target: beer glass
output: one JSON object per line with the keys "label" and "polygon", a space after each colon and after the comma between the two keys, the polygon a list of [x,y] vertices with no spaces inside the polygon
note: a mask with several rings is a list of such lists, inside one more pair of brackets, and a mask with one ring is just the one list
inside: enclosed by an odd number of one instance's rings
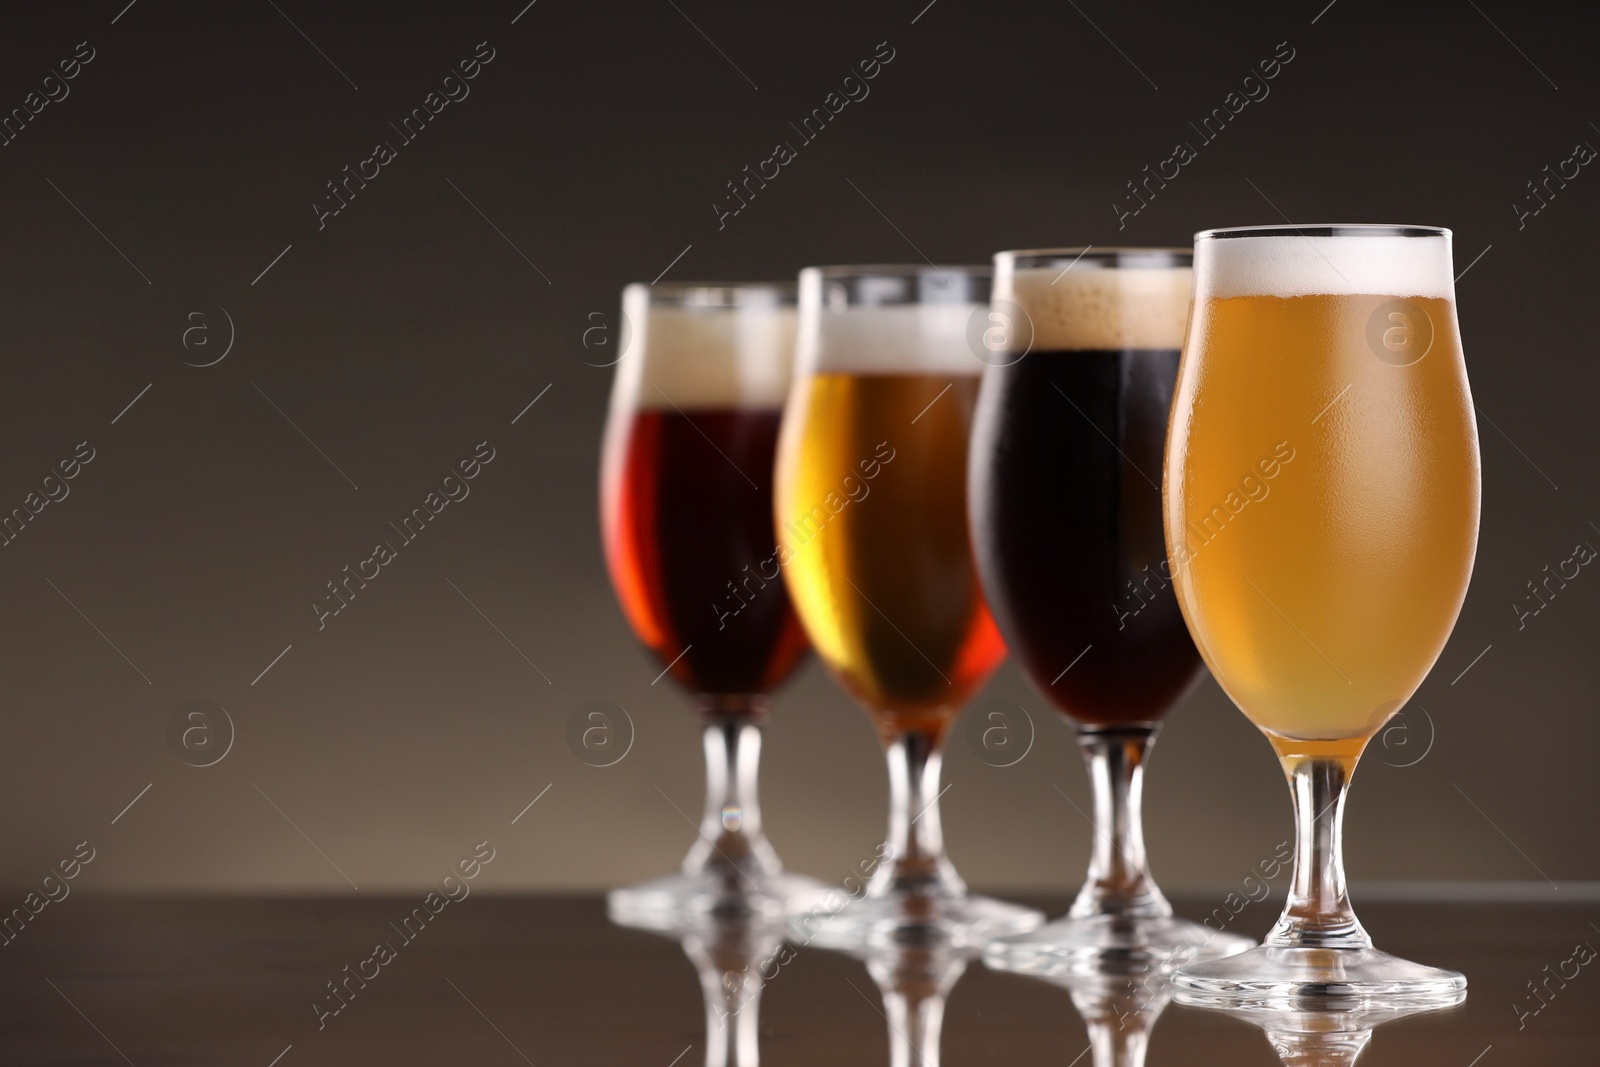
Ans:
{"label": "beer glass", "polygon": [[1159,483],[1163,445],[1190,298],[1192,253],[1187,249],[1057,249],[997,254],[990,336],[980,394],[970,450],[969,484],[972,537],[985,595],[1009,648],[1036,687],[1071,723],[1088,764],[1094,797],[1094,835],[1087,879],[1066,917],[1037,930],[991,942],[984,957],[992,966],[1043,973],[1092,973],[1105,968],[1153,967],[1242,951],[1254,942],[1178,918],[1148,872],[1141,820],[1143,768],[1164,716],[1197,679],[1202,665],[1175,600],[1163,540]]}
{"label": "beer glass", "polygon": [[624,345],[612,391],[603,448],[601,502],[605,554],[613,586],[632,629],[676,682],[694,694],[703,720],[708,786],[699,836],[678,874],[609,894],[612,917],[632,925],[674,925],[695,914],[783,916],[808,906],[822,891],[820,884],[785,872],[762,831],[755,784],[766,695],[792,672],[807,646],[778,573],[772,515],[772,467],[782,405],[790,382],[795,329],[793,284],[632,284],[624,290]]}
{"label": "beer glass", "polygon": [[1178,970],[1174,982],[1179,1000],[1219,1003],[1337,998],[1389,1003],[1446,1003],[1465,995],[1463,975],[1397,959],[1375,949],[1348,903],[1340,846],[1347,783],[1367,741],[1414,693],[1447,642],[1468,587],[1479,527],[1480,475],[1475,420],[1455,315],[1450,231],[1393,225],[1223,228],[1196,235],[1195,294],[1166,448],[1163,514],[1177,597],[1196,643],[1216,680],[1274,747],[1292,790],[1296,828],[1295,866],[1286,909],[1261,948]]}
{"label": "beer glass", "polygon": [[963,702],[985,681],[1005,652],[985,604],[973,568],[965,511],[966,450],[981,368],[963,339],[969,316],[989,297],[990,271],[982,267],[811,267],[800,274],[800,322],[795,376],[780,435],[775,502],[785,580],[812,645],[841,686],[867,708],[887,749],[891,792],[887,858],[864,893],[805,936],[830,945],[860,945],[915,932],[971,944],[1038,924],[1038,912],[970,895],[944,853],[938,804],[941,745]]}

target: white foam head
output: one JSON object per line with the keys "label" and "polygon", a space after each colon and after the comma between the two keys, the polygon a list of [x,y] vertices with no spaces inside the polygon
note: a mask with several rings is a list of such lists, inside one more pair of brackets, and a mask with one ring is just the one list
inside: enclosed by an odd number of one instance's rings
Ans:
{"label": "white foam head", "polygon": [[1298,227],[1301,233],[1283,233],[1279,226],[1204,232],[1195,236],[1196,299],[1216,299],[1245,296],[1376,295],[1454,299],[1450,230],[1415,227],[1343,225],[1309,225]]}
{"label": "white foam head", "polygon": [[[997,257],[995,296],[997,309],[1003,299],[1013,302],[1026,316],[1015,323],[1005,322],[1005,328],[1020,339],[1014,348],[1027,343],[1031,328],[1031,351],[1074,350],[1175,349],[1182,346],[1191,296],[1192,272],[1187,262],[1187,251],[1169,253],[1151,249],[1151,266],[1140,263],[1139,249],[1082,255],[1052,254],[1046,266],[1027,266],[1037,254],[1003,253]],[[1160,259],[1171,257],[1171,265],[1160,265]]]}
{"label": "white foam head", "polygon": [[[788,286],[732,286],[675,287],[670,304],[647,285],[635,284],[625,288],[623,304],[628,332],[613,392],[613,402],[641,409],[782,408],[791,379],[796,331],[796,313]],[[696,302],[694,292],[715,293],[718,299]]]}
{"label": "white foam head", "polygon": [[808,268],[800,274],[800,319],[797,343],[797,373],[978,375],[983,366],[968,347],[967,332],[973,316],[987,306],[989,279],[986,267],[911,268],[887,267],[878,272],[876,268]]}

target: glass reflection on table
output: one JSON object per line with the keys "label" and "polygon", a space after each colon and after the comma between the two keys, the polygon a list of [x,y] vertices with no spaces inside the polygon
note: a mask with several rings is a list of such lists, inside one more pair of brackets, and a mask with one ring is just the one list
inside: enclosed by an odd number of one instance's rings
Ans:
{"label": "glass reflection on table", "polygon": [[[1306,1003],[1275,1008],[1239,1008],[1226,1011],[1263,1029],[1284,1067],[1350,1067],[1371,1042],[1375,1028],[1383,1024],[1414,1015],[1452,1010],[1455,1005],[1427,1005],[1373,1007],[1354,1000],[1342,1005],[1320,997],[1317,1004]],[[1465,1000],[1464,990],[1455,1004]]]}
{"label": "glass reflection on table", "polygon": [[[798,955],[814,948],[860,960],[877,989],[846,977],[855,994],[868,1002],[886,1023],[890,1067],[940,1067],[943,1024],[949,995],[982,949],[938,936],[903,936],[897,940],[837,948],[794,939],[794,923],[761,916],[721,917],[708,914],[664,930],[648,921],[612,922],[677,941],[697,972],[702,994],[706,1067],[756,1067],[759,1063],[760,1007],[765,986]],[[1080,1049],[1071,1041],[1060,1046],[1059,1062],[1086,1067],[1145,1067],[1155,1027],[1174,998],[1169,969],[1147,963],[1115,962],[1094,971],[1016,975],[1019,981],[1044,983],[1065,991],[1085,1025],[1088,1044]],[[1421,1005],[1376,1007],[1354,999],[1287,999],[1245,1005],[1179,1009],[1226,1015],[1261,1030],[1283,1067],[1354,1067],[1379,1026],[1417,1014],[1450,1012],[1454,1006]],[[1184,1063],[1197,1062],[1193,1016],[1180,1021],[1166,1044],[1183,1050]],[[1176,1054],[1156,1053],[1155,1067],[1177,1063]],[[1239,1054],[1233,1041],[1223,1041],[1212,1051],[1228,1048]],[[816,995],[795,990],[805,1002]]]}
{"label": "glass reflection on table", "polygon": [[[1262,1029],[1283,1067],[1351,1067],[1372,1040],[1374,1030],[1383,1024],[1418,1014],[1450,1011],[1454,1006],[1429,1005],[1375,1007],[1352,998],[1344,1001],[1323,998],[1211,1009]],[[1173,990],[1164,969],[1134,967],[1111,967],[1098,974],[1066,973],[1028,976],[1065,989],[1086,1026],[1093,1067],[1144,1067],[1152,1032],[1163,1011],[1172,1000]],[[1193,1045],[1184,1051],[1186,1062],[1195,1062]],[[1456,1004],[1465,1000],[1464,991]]]}
{"label": "glass reflection on table", "polygon": [[953,948],[947,940],[941,938],[886,943],[850,954],[862,959],[880,992],[889,1029],[890,1067],[938,1067],[940,1060],[940,1036],[948,994],[967,968],[968,962],[980,953],[979,947]]}
{"label": "glass reflection on table", "polygon": [[1170,988],[1159,970],[1151,968],[1134,968],[1098,974],[1066,973],[1042,979],[1066,990],[1086,1026],[1093,1067],[1141,1067],[1145,1063],[1151,1031],[1170,1000]]}
{"label": "glass reflection on table", "polygon": [[697,972],[703,994],[706,1038],[705,1067],[755,1067],[759,1062],[759,1004],[765,981],[785,959],[784,930],[782,920],[759,916],[729,917],[709,915],[687,920],[675,928],[663,928],[648,920],[618,924],[677,939]]}

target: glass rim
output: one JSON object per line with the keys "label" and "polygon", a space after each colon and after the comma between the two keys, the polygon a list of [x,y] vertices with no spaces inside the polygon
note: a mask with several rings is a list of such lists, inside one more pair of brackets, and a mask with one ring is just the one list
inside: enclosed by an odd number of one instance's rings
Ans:
{"label": "glass rim", "polygon": [[990,277],[993,273],[992,264],[909,264],[877,263],[854,265],[821,265],[804,267],[799,273],[803,277],[808,275],[827,280],[875,279],[910,280],[933,275],[942,276],[946,272],[966,277]]}
{"label": "glass rim", "polygon": [[649,306],[715,309],[730,309],[748,307],[783,307],[796,306],[798,302],[798,285],[793,280],[776,281],[692,281],[648,283],[634,282],[625,286],[624,293],[643,293]]}
{"label": "glass rim", "polygon": [[1121,269],[1144,267],[1168,267],[1176,269],[1192,267],[1193,248],[1177,246],[1091,246],[1008,250],[995,253],[994,260],[997,266],[1006,259],[1013,269],[1030,269],[1065,265],[1069,267],[1082,263],[1095,269]]}
{"label": "glass rim", "polygon": [[1452,230],[1442,227],[1401,224],[1352,224],[1321,223],[1301,225],[1261,225],[1217,228],[1200,231],[1194,235],[1194,241],[1264,237],[1398,237],[1405,238],[1452,237]]}

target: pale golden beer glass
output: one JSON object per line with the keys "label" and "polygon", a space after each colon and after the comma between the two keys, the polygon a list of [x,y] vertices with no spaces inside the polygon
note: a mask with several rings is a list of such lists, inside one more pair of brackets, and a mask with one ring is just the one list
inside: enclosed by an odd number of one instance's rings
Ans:
{"label": "pale golden beer glass", "polygon": [[1298,825],[1295,869],[1286,910],[1261,947],[1227,959],[1189,965],[1174,980],[1180,999],[1217,1002],[1334,998],[1392,1002],[1453,1002],[1465,994],[1462,975],[1404,961],[1375,950],[1347,902],[1340,838],[1347,782],[1366,743],[1414,693],[1444,648],[1466,594],[1478,534],[1480,477],[1474,414],[1456,320],[1449,230],[1422,227],[1314,226],[1212,230],[1196,235],[1194,299],[1168,434],[1163,488],[1166,538],[1177,597],[1197,646],[1218,683],[1273,744],[1291,785]]}
{"label": "pale golden beer glass", "polygon": [[988,267],[813,267],[801,272],[796,371],[780,430],[774,506],[783,574],[797,613],[819,656],[836,679],[872,716],[888,752],[892,802],[885,860],[860,898],[793,925],[797,940],[856,946],[916,933],[973,943],[1039,925],[1041,914],[967,893],[943,849],[938,806],[941,745],[958,711],[1004,657],[1004,647],[983,599],[973,562],[966,517],[967,443],[982,364],[967,346],[967,324],[990,298]]}

